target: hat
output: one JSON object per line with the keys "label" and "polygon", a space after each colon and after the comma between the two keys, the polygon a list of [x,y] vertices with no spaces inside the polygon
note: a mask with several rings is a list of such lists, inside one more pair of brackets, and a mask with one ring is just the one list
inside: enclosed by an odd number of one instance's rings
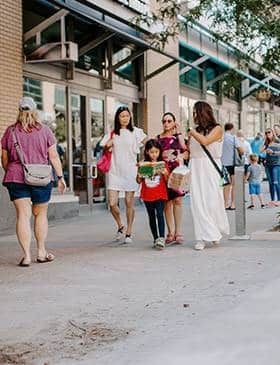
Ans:
{"label": "hat", "polygon": [[20,99],[19,104],[19,108],[21,111],[26,109],[32,111],[36,109],[37,107],[37,105],[33,99],[34,98],[28,97],[24,97]]}

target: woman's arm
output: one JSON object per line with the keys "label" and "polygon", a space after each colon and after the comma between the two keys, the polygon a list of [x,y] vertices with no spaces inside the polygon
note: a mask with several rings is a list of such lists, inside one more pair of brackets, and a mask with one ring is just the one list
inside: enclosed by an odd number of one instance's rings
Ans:
{"label": "woman's arm", "polygon": [[1,160],[2,166],[5,171],[7,171],[8,165],[8,152],[4,149],[2,149],[1,152]]}
{"label": "woman's arm", "polygon": [[189,135],[196,139],[199,143],[206,146],[216,141],[220,141],[222,138],[223,132],[221,126],[216,126],[209,134],[205,136],[193,129],[190,130]]}
{"label": "woman's arm", "polygon": [[264,152],[266,149],[267,147],[264,143],[260,148],[260,152]]}
{"label": "woman's arm", "polygon": [[58,180],[58,191],[62,193],[64,193],[66,189],[66,184],[64,180],[63,175],[62,165],[59,157],[57,152],[56,145],[52,145],[48,150],[48,154],[49,160],[55,171],[57,176],[61,177],[61,176],[63,177]]}

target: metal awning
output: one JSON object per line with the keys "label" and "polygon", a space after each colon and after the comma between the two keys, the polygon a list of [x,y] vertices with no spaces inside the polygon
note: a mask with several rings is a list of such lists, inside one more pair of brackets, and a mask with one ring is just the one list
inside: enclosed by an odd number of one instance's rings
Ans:
{"label": "metal awning", "polygon": [[[47,0],[51,3],[57,6],[61,9],[66,9],[71,13],[85,18],[93,23],[98,25],[120,37],[140,47],[145,50],[152,50],[174,61],[172,64],[176,63],[180,63],[186,66],[197,69],[198,71],[202,71],[201,68],[187,61],[182,58],[160,49],[148,43],[144,38],[144,33],[139,32],[134,27],[128,26],[125,22],[121,23],[118,19],[116,19],[97,10],[76,0]],[[171,61],[169,64],[171,65]]]}
{"label": "metal awning", "polygon": [[259,79],[240,69],[230,64],[225,62],[217,57],[210,55],[202,49],[197,48],[192,45],[191,45],[186,42],[180,40],[180,44],[182,44],[182,46],[199,55],[200,58],[205,57],[207,58],[207,60],[211,61],[215,64],[225,69],[234,71],[241,76],[255,83],[254,84],[251,88],[251,90],[253,90],[257,89],[257,85],[259,85],[265,88],[270,90],[277,95],[280,95],[280,88],[273,87],[269,83],[270,80],[275,80],[278,82],[280,81],[279,77],[268,72],[264,79]]}

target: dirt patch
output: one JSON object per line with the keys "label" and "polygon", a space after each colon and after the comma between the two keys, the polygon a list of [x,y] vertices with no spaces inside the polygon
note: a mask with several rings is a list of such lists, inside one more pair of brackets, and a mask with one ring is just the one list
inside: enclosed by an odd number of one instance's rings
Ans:
{"label": "dirt patch", "polygon": [[[33,343],[29,342],[12,344],[6,344],[0,343],[0,365],[16,364],[19,365],[51,365],[62,359],[80,359],[90,352],[99,348],[113,343],[125,337],[129,334],[128,330],[110,327],[103,323],[97,323],[91,324],[85,321],[81,322],[70,320],[60,327],[53,325],[47,330],[42,331]],[[45,343],[46,339],[51,340]]]}

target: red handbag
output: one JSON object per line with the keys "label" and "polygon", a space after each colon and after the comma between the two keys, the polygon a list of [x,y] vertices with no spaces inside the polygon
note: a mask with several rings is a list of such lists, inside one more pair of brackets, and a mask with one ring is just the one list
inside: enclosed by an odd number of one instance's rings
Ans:
{"label": "red handbag", "polygon": [[[102,156],[98,162],[97,165],[98,170],[103,173],[108,173],[110,169],[111,164],[112,152],[113,151],[107,150],[105,151],[104,151]],[[113,130],[110,135],[110,139],[112,139],[114,132]]]}

